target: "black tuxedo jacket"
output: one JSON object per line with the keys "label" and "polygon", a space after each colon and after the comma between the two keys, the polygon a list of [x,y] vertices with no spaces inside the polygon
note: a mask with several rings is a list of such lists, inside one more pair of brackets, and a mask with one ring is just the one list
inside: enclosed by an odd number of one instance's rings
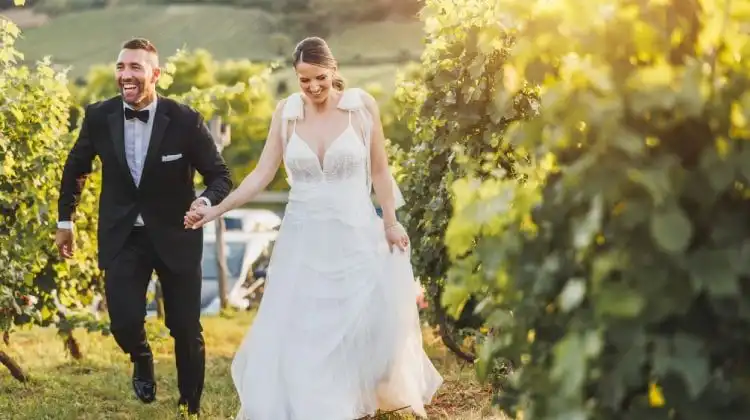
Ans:
{"label": "black tuxedo jacket", "polygon": [[79,136],[66,161],[61,182],[59,204],[59,221],[72,221],[84,182],[78,182],[91,173],[93,160],[99,156],[102,168],[102,184],[99,203],[98,246],[100,267],[105,270],[121,249],[140,213],[159,257],[173,269],[189,268],[199,264],[202,257],[202,230],[185,229],[183,223],[185,213],[196,197],[193,179],[196,170],[202,175],[207,188],[202,194],[215,206],[228,195],[232,187],[229,171],[216,146],[200,114],[191,108],[164,97],[159,97],[155,112],[151,136],[139,186],[132,179],[125,156],[124,131],[124,108],[121,96],[87,106]]}

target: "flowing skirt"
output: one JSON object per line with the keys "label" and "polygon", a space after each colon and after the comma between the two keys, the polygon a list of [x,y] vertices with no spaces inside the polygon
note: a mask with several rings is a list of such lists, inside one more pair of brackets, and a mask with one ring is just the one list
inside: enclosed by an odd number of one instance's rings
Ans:
{"label": "flowing skirt", "polygon": [[316,208],[290,202],[277,238],[268,272],[267,283],[257,315],[232,364],[232,377],[241,401],[241,408],[236,420],[353,420],[376,412],[401,409],[426,418],[424,405],[430,402],[443,380],[424,352],[416,299],[418,286],[414,280],[408,252],[390,251],[385,240],[382,220],[373,211],[358,214],[356,219],[331,217],[332,212],[317,212]]}

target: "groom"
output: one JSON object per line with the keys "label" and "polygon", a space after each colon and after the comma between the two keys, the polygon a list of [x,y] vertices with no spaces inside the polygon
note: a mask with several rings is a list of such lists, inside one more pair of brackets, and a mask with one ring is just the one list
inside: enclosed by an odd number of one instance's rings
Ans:
{"label": "groom", "polygon": [[[87,106],[78,138],[67,158],[62,176],[59,203],[59,221],[55,242],[62,256],[70,259],[74,246],[73,219],[85,177],[92,173],[92,162],[97,155],[101,159],[102,173],[98,234],[98,262],[105,274],[105,293],[114,339],[133,362],[132,386],[137,397],[146,404],[155,401],[156,393],[152,353],[144,329],[147,286],[154,270],[163,288],[166,324],[175,342],[175,355],[178,374],[179,404],[181,412],[197,417],[204,383],[205,353],[200,318],[202,231],[183,228],[185,210],[219,204],[231,190],[230,174],[200,114],[192,109],[156,94],[155,87],[160,74],[157,49],[146,39],[134,39],[124,44],[118,56],[115,73],[120,95],[110,99]],[[200,197],[196,198],[193,176],[195,169],[201,174],[207,187]]]}

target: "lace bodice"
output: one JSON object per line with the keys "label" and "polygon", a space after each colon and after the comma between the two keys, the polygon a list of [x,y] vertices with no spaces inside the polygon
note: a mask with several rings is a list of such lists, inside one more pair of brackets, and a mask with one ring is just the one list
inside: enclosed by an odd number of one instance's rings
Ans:
{"label": "lace bodice", "polygon": [[350,111],[350,120],[348,126],[336,139],[332,141],[324,153],[322,161],[305,140],[298,135],[296,129],[293,130],[285,151],[285,163],[290,174],[295,183],[307,183],[345,181],[359,182],[365,192],[367,185],[367,153],[363,140],[357,134],[352,124]]}
{"label": "lace bodice", "polygon": [[[354,88],[343,91],[337,108],[348,113],[349,121],[345,130],[332,141],[321,158],[297,132],[297,122],[304,119],[304,103],[301,93],[295,93],[288,97],[284,105],[282,115],[282,138],[284,142],[283,158],[290,186],[290,205],[287,209],[287,216],[294,212],[302,218],[302,214],[337,214],[345,219],[366,220],[361,215],[363,211],[375,211],[370,196],[372,189],[370,147],[373,122],[372,117],[364,103],[363,98],[366,93],[360,89]],[[403,197],[393,178],[393,190],[397,208],[404,204]]]}

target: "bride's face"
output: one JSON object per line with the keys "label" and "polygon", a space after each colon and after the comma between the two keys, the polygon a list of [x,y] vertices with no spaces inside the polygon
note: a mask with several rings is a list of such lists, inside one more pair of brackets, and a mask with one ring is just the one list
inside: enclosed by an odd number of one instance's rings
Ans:
{"label": "bride's face", "polygon": [[307,63],[301,62],[296,65],[296,71],[300,87],[302,91],[308,99],[314,103],[322,103],[326,101],[331,93],[334,69],[326,68]]}

